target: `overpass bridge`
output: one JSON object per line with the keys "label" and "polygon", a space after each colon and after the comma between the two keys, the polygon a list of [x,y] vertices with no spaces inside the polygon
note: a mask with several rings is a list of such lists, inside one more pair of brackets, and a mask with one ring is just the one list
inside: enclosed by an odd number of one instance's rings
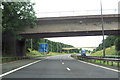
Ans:
{"label": "overpass bridge", "polygon": [[96,49],[96,47],[63,47],[62,50],[67,50],[69,54],[70,50],[77,49],[81,49],[79,48],[83,49],[87,49],[85,50],[92,49]]}
{"label": "overpass bridge", "polygon": [[[42,18],[38,18],[36,22],[37,24],[34,28],[30,28],[29,26],[24,29],[24,30],[19,32],[19,34],[25,38],[41,38],[56,37],[60,37],[77,36],[91,36],[102,35],[102,28],[101,19],[101,15],[90,15],[88,16],[77,16],[61,17],[56,17]],[[118,18],[119,18],[118,14],[112,14],[110,15],[103,15],[104,21],[104,25],[105,35],[118,35],[118,31],[120,30],[120,27],[118,27]]]}
{"label": "overpass bridge", "polygon": [[96,49],[96,47],[71,47],[69,48],[65,47],[61,49],[66,50],[78,49],[82,48],[83,49]]}
{"label": "overpass bridge", "polygon": [[[61,17],[56,17],[42,18],[38,18],[36,22],[37,25],[33,28],[30,28],[29,26],[24,29],[23,30],[19,32],[19,36],[20,34],[24,39],[20,41],[11,40],[12,44],[12,45],[14,49],[10,49],[15,51],[10,53],[14,53],[18,56],[22,56],[25,55],[25,39],[28,38],[41,38],[56,37],[60,37],[77,36],[93,36],[102,35],[102,28],[101,19],[101,15],[90,15],[88,16],[77,16]],[[120,30],[120,27],[118,27],[119,21],[118,22],[119,16],[118,14],[112,14],[110,15],[103,15],[104,21],[104,25],[105,35],[118,35]]]}

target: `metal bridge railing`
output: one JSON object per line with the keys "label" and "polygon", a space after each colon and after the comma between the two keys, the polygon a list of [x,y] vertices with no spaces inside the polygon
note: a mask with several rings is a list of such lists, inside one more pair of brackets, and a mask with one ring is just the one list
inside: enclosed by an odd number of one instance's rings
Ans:
{"label": "metal bridge railing", "polygon": [[[67,16],[74,16],[87,15],[100,15],[101,14],[101,10],[82,10],[68,11],[61,11],[47,12],[41,12],[38,10],[37,12],[36,10],[36,15],[39,17],[54,17]],[[103,9],[103,14],[118,14],[118,9]]]}

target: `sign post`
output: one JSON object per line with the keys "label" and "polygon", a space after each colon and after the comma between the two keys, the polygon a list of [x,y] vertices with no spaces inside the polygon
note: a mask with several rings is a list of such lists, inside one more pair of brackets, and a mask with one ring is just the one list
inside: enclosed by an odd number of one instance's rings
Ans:
{"label": "sign post", "polygon": [[105,48],[104,35],[104,23],[102,11],[102,0],[100,0],[101,8],[101,14],[102,24],[102,28],[103,40],[103,57],[105,57]]}

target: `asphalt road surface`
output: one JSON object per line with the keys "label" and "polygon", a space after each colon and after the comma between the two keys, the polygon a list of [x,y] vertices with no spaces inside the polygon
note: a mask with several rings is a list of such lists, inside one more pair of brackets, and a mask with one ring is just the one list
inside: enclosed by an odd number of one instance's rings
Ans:
{"label": "asphalt road surface", "polygon": [[[118,78],[118,72],[107,69],[106,69],[99,67],[95,66],[85,63],[81,62],[70,57],[70,55],[60,55],[58,56],[52,56],[48,57],[44,60],[42,60],[36,63],[19,70],[18,70],[7,75],[3,76],[3,78]],[[39,60],[38,58],[37,60]]]}

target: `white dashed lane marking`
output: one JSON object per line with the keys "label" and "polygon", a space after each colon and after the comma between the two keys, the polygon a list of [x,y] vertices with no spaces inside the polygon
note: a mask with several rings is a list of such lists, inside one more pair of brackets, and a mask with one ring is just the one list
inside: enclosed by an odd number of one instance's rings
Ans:
{"label": "white dashed lane marking", "polygon": [[64,64],[64,62],[61,63]]}
{"label": "white dashed lane marking", "polygon": [[65,68],[69,71],[71,71],[71,69],[67,67]]}

